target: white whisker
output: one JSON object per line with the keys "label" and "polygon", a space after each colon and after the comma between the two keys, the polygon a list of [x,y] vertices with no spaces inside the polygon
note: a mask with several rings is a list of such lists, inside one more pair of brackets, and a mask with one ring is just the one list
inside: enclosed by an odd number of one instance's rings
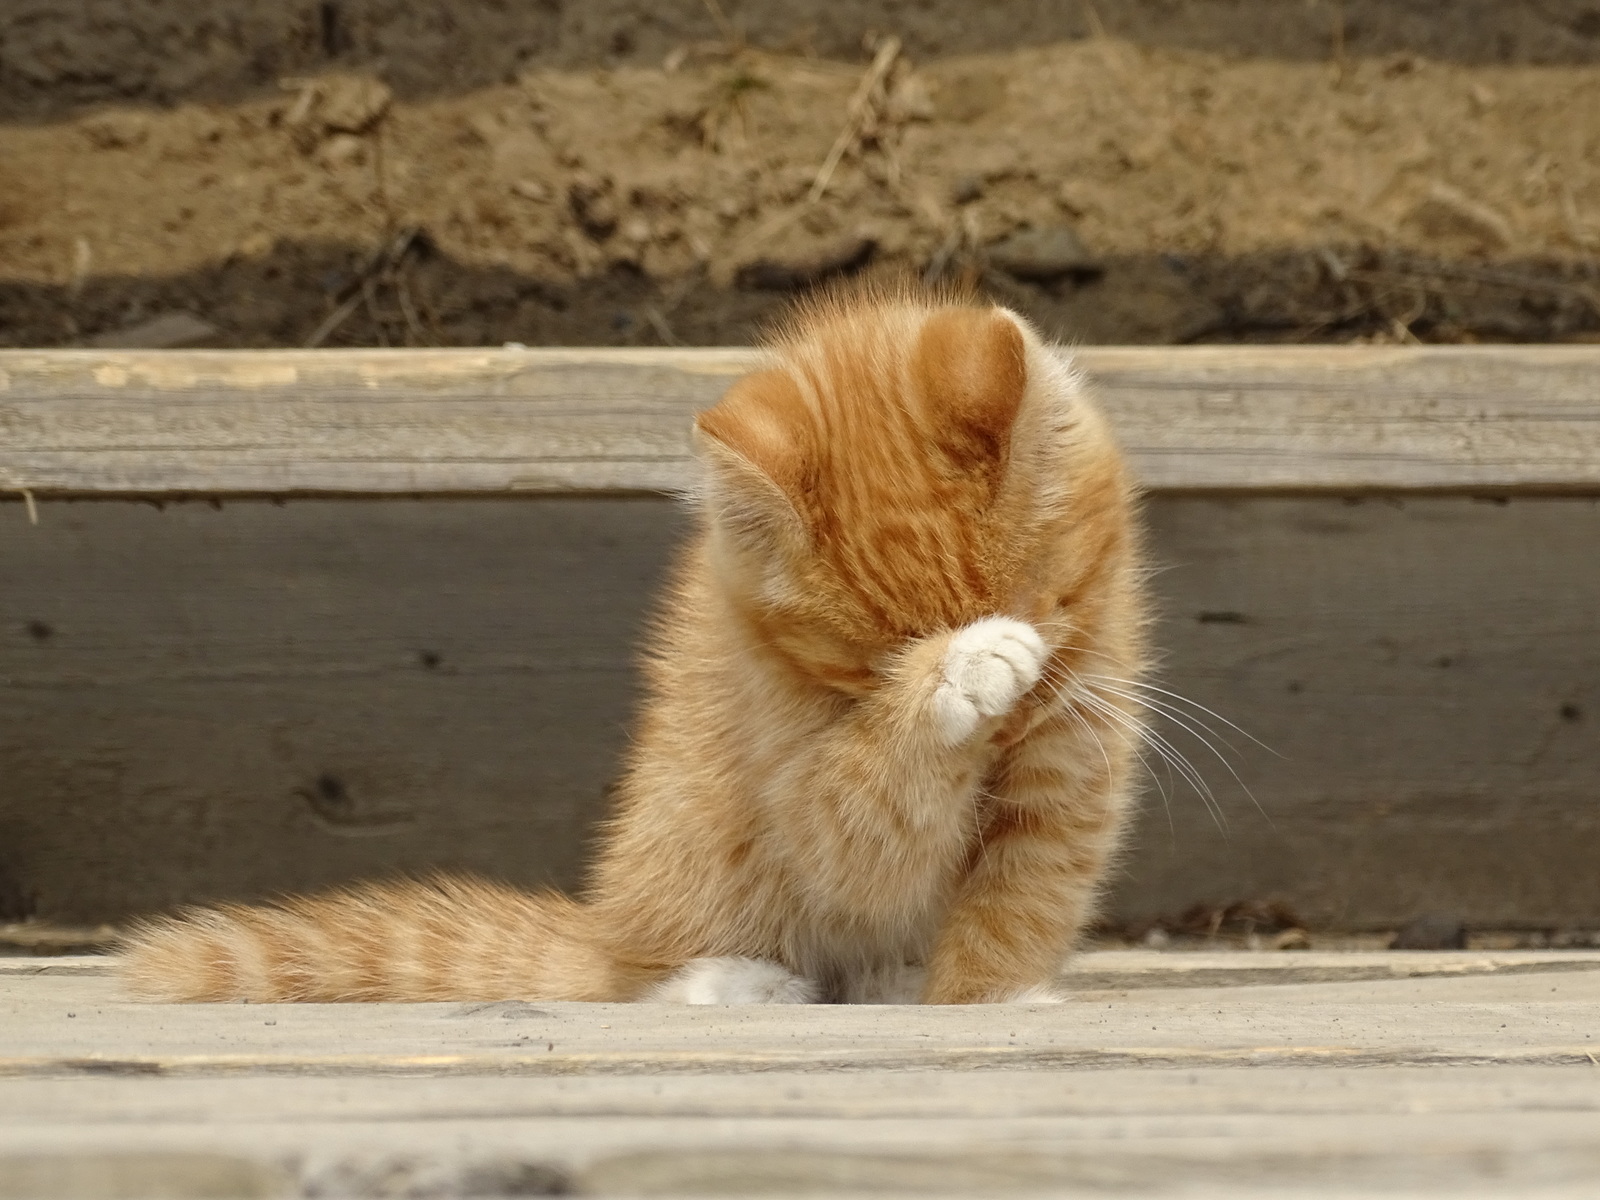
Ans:
{"label": "white whisker", "polygon": [[[1076,702],[1133,734],[1136,744],[1141,739],[1199,795],[1220,830],[1226,831],[1226,815],[1206,780],[1187,758],[1167,739],[1144,722],[1138,720],[1095,693],[1075,676],[1070,682],[1075,685],[1073,691],[1064,697],[1071,702]],[[1059,698],[1066,691],[1063,684],[1055,690]]]}
{"label": "white whisker", "polygon": [[1114,685],[1124,681],[1115,681],[1103,676],[1085,676],[1095,680],[1097,685],[1109,693],[1120,696],[1166,717],[1178,723],[1192,723],[1220,741],[1228,750],[1236,754],[1241,753],[1225,736],[1202,719],[1162,700]]}
{"label": "white whisker", "polygon": [[[1155,772],[1140,747],[1142,735],[1130,742],[1129,747],[1155,786],[1163,802],[1163,807],[1169,823],[1169,832],[1175,840],[1176,835],[1175,822],[1172,810],[1170,790]],[[1100,735],[1074,706],[1068,704],[1063,710],[1092,740],[1101,754],[1109,777],[1114,773],[1110,758]],[[1171,779],[1169,767],[1169,783]]]}
{"label": "white whisker", "polygon": [[1096,675],[1086,675],[1085,678],[1104,680],[1156,692],[1193,707],[1223,723],[1265,750],[1281,758],[1281,754],[1234,722],[1202,704],[1178,693],[1147,682],[1128,680],[1110,676]]}
{"label": "white whisker", "polygon": [[[1273,821],[1233,765],[1200,730],[1204,730],[1220,739],[1221,735],[1197,718],[1188,716],[1173,706],[1114,687],[1102,682],[1101,686],[1112,693],[1134,702],[1148,704],[1162,715],[1195,738],[1221,763],[1271,827]],[[1235,747],[1221,739],[1235,753],[1239,753]]]}

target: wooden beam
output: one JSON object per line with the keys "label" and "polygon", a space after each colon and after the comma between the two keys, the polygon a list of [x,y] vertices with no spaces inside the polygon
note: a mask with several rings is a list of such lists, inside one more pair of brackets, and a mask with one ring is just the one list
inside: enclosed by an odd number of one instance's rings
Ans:
{"label": "wooden beam", "polygon": [[[469,349],[416,351],[0,351],[0,488],[44,494],[418,494],[676,490],[689,482],[689,416],[712,402],[754,359],[747,350]],[[1600,347],[1288,347],[1084,348],[1077,352],[1145,484],[1156,491],[1308,491],[1600,492]]]}
{"label": "wooden beam", "polygon": [[[686,523],[683,508],[661,497],[538,496],[431,499],[229,499],[218,504],[40,501],[36,528],[13,505],[0,539],[0,912],[89,925],[201,900],[245,899],[448,865],[529,886],[577,884],[637,711],[636,646]],[[1179,778],[1151,777],[1106,913],[1129,928],[1243,900],[1285,902],[1312,930],[1392,929],[1425,912],[1453,915],[1475,929],[1600,929],[1600,783],[1594,727],[1600,713],[1599,498],[1544,497],[1497,503],[1430,494],[1352,502],[1330,496],[1156,496],[1147,507],[1164,686],[1242,726],[1270,752],[1197,708],[1239,778],[1176,721],[1159,729],[1212,785],[1218,814]]]}

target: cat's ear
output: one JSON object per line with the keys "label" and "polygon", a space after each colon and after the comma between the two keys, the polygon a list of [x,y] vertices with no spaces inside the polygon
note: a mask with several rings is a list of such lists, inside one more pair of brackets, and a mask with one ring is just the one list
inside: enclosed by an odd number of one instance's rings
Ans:
{"label": "cat's ear", "polygon": [[949,308],[934,313],[923,323],[914,358],[914,367],[928,418],[934,422],[938,442],[956,464],[969,469],[989,467],[1004,468],[1013,429],[1027,384],[1026,344],[1018,321],[1003,309]]}
{"label": "cat's ear", "polygon": [[696,415],[697,442],[714,474],[722,502],[734,510],[726,513],[741,525],[777,520],[798,522],[798,510],[809,488],[815,452],[812,418],[797,383],[784,371],[768,370],[746,376],[735,383],[715,406]]}

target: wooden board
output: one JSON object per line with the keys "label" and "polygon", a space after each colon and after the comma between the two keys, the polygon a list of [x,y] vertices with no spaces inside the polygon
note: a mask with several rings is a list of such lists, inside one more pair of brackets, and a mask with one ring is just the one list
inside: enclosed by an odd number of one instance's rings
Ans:
{"label": "wooden board", "polygon": [[40,525],[0,524],[0,556],[10,579],[0,603],[0,872],[47,917],[99,920],[207,896],[274,893],[348,878],[454,865],[525,881],[576,882],[583,837],[603,809],[634,705],[634,646],[677,536],[677,510],[664,500],[550,498],[523,501],[243,502],[225,504],[45,503]]}
{"label": "wooden board", "polygon": [[[432,865],[471,867],[521,882],[573,884],[625,740],[634,696],[633,647],[682,525],[678,509],[661,498],[235,501],[208,503],[42,502],[40,525],[0,520],[0,894],[56,920],[94,922],[192,900],[269,894]],[[1166,663],[1162,683],[1245,726],[1276,756],[1217,725],[1241,749],[1233,763],[1262,809],[1201,746],[1166,728],[1215,787],[1226,831],[1181,787],[1167,809],[1152,788],[1112,897],[1111,914],[1131,923],[1240,900],[1284,900],[1316,928],[1389,928],[1425,911],[1446,911],[1484,928],[1600,926],[1600,774],[1594,725],[1600,717],[1599,501],[1549,497],[1496,504],[1440,496],[1380,499],[1167,497],[1150,504]]]}
{"label": "wooden board", "polygon": [[1426,912],[1453,914],[1484,928],[1600,928],[1600,620],[1600,503],[1586,499],[1513,501],[1503,505],[1458,499],[1389,497],[1351,503],[1296,499],[1164,498],[1151,506],[1163,617],[1154,637],[1167,663],[1162,682],[1238,723],[1270,751],[1205,713],[1193,713],[1239,750],[1229,754],[1239,779],[1189,735],[1167,723],[1161,731],[1200,768],[1218,796],[1219,824],[1191,788],[1171,784],[1170,824],[1159,791],[1152,786],[1114,907],[1125,920],[1177,913],[1190,903],[1281,898],[1314,928],[1382,928]]}
{"label": "wooden board", "polygon": [[[671,491],[689,481],[688,434],[692,411],[710,405],[753,358],[741,350],[483,350],[435,351],[0,351],[0,486],[46,494],[538,492],[576,490]],[[1076,357],[1089,372],[1140,477],[1152,489],[1595,491],[1600,484],[1600,347],[1287,347],[1083,348]]]}
{"label": "wooden board", "polygon": [[[311,1006],[144,1006],[127,1004],[95,963],[0,964],[0,1196],[506,1195],[565,1191],[598,1196],[784,1196],[808,1194],[1223,1196],[1583,1196],[1600,1164],[1600,1060],[1592,1015],[1600,998],[1600,954],[1161,955],[1137,952],[1084,955],[1062,978],[1070,999],[1062,1005],[955,1008],[689,1008],[539,1003]],[[1296,959],[1331,976],[1309,983]]]}

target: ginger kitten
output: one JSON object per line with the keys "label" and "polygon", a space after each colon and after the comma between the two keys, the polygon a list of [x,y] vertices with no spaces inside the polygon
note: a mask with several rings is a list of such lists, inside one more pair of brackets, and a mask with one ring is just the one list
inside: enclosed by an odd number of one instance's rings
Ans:
{"label": "ginger kitten", "polygon": [[1140,715],[1126,697],[1142,673],[1144,613],[1133,487],[1105,426],[1074,372],[1014,313],[897,294],[825,299],[801,310],[769,350],[767,369],[743,378],[695,422],[704,475],[699,529],[668,591],[649,655],[647,701],[615,813],[582,901],[461,878],[375,884],[266,906],[198,910],[142,927],[125,946],[122,973],[136,994],[162,1000],[666,1000],[693,1003],[917,1000],[951,1004],[1041,999],[1087,918],[1124,820]]}

